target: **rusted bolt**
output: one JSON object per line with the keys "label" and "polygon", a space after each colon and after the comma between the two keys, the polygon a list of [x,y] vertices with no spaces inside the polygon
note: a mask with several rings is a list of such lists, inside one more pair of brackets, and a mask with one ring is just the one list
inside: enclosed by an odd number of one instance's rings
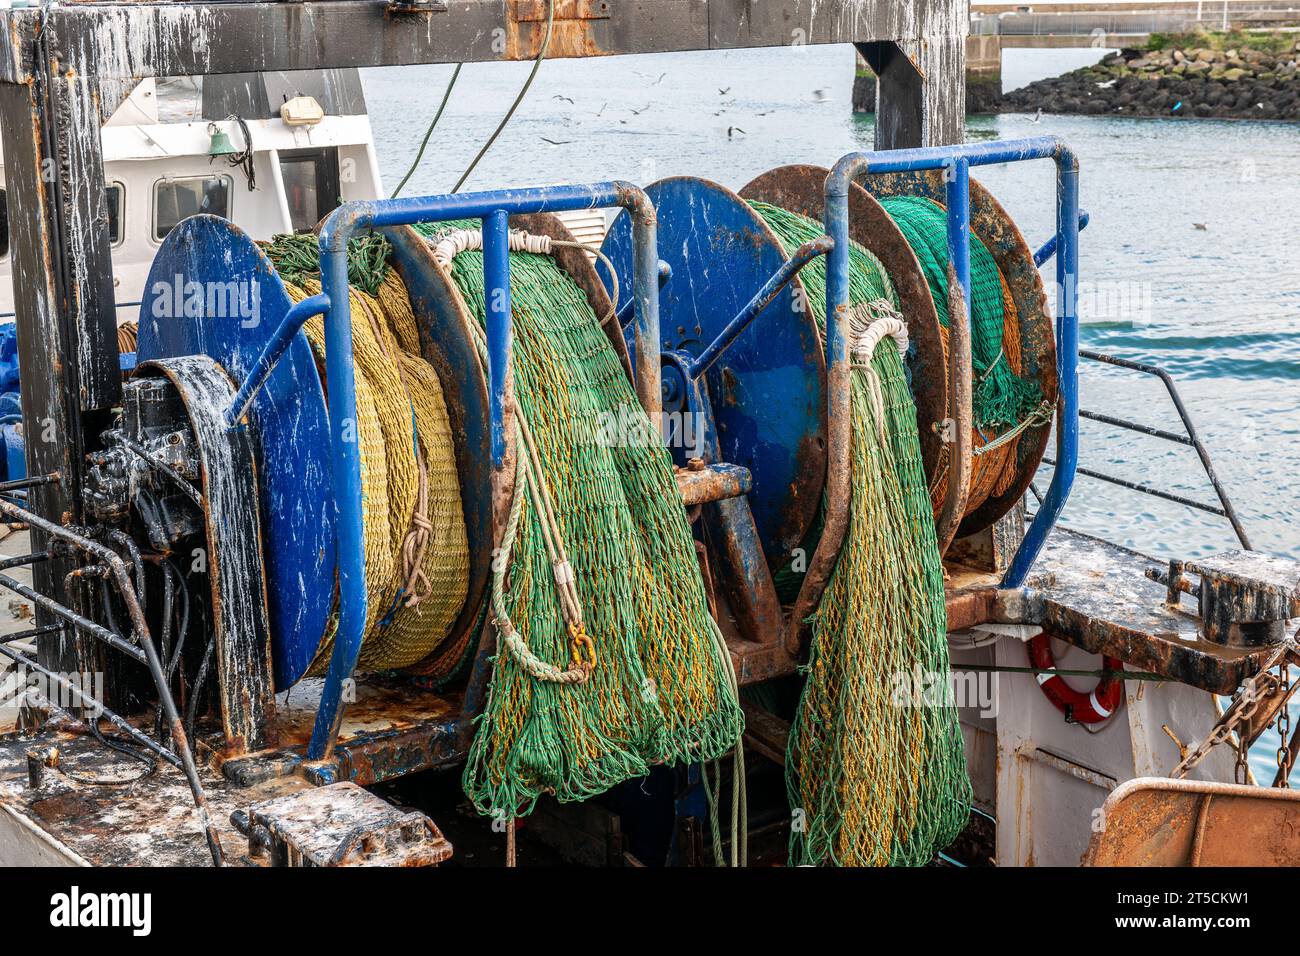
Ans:
{"label": "rusted bolt", "polygon": [[705,463],[702,458],[695,457],[688,460],[687,465],[687,471],[697,472],[705,470]]}
{"label": "rusted bolt", "polygon": [[57,768],[59,764],[59,758],[58,749],[54,747],[43,749],[28,750],[26,754],[30,789],[39,789],[44,781],[46,768]]}

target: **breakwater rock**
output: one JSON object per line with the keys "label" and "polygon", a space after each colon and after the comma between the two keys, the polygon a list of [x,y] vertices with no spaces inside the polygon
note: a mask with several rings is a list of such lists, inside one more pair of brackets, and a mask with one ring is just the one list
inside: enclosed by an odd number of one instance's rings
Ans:
{"label": "breakwater rock", "polygon": [[1280,49],[1266,50],[1251,48],[1173,48],[1158,50],[1127,49],[1103,59],[1099,64],[1034,83],[1003,95],[1001,112],[1034,112],[1040,109],[1047,113],[1300,120],[1300,43],[1288,44]]}

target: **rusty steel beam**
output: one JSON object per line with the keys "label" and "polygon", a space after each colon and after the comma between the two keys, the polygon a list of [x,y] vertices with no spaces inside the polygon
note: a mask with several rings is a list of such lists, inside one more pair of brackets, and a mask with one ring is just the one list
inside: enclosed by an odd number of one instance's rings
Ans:
{"label": "rusty steel beam", "polygon": [[701,461],[700,467],[677,468],[674,476],[685,507],[743,496],[751,490],[752,479],[747,469],[731,464],[704,465]]}
{"label": "rusty steel beam", "polygon": [[[12,266],[20,364],[26,371],[20,386],[27,430],[26,461],[29,474],[57,474],[60,480],[29,489],[28,507],[59,525],[81,524],[81,481],[86,451],[93,447],[120,392],[106,208],[94,82],[54,71],[39,37],[25,45],[30,57],[44,66],[29,84],[0,84],[0,118],[10,213]],[[103,671],[99,648],[69,629],[38,640],[38,660],[56,672]],[[76,562],[60,556],[33,569],[35,590],[88,616],[91,610],[78,593],[69,594],[63,581]],[[47,535],[33,529],[33,549],[47,548]],[[38,624],[54,623],[47,612],[38,610]]]}

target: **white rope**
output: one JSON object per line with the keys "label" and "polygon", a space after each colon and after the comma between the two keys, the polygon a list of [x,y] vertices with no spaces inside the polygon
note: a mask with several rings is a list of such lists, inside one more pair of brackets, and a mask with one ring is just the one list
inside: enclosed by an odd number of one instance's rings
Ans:
{"label": "white rope", "polygon": [[857,360],[853,365],[864,373],[870,394],[870,401],[879,439],[883,446],[888,441],[884,413],[885,407],[881,382],[871,362],[876,347],[886,336],[892,337],[901,356],[905,357],[909,343],[906,323],[896,309],[887,300],[879,299],[866,303],[858,303],[850,310],[850,349],[852,357]]}
{"label": "white rope", "polygon": [[[509,230],[508,235],[508,250],[512,252],[524,252],[547,255],[552,255],[554,247],[566,247],[582,249],[602,261],[606,267],[612,287],[609,293],[611,306],[609,312],[600,320],[603,327],[616,315],[620,293],[617,273],[612,263],[600,248],[579,242],[555,239],[549,236],[529,233],[523,230]],[[444,268],[449,267],[453,259],[462,252],[482,250],[483,246],[482,229],[459,229],[448,231],[430,240],[435,260]]]}
{"label": "white rope", "polygon": [[[484,247],[482,229],[459,229],[450,231],[439,236],[433,250],[433,257],[444,267],[448,266],[454,258],[462,252],[480,250]],[[508,250],[514,252],[526,252],[540,254],[550,254],[552,250],[552,240],[549,236],[532,234],[522,230],[509,230],[508,235]]]}
{"label": "white rope", "polygon": [[853,355],[865,364],[869,364],[879,341],[887,335],[893,337],[901,355],[905,356],[909,346],[908,330],[902,315],[886,300],[878,299],[870,302],[855,304],[850,311],[850,348]]}

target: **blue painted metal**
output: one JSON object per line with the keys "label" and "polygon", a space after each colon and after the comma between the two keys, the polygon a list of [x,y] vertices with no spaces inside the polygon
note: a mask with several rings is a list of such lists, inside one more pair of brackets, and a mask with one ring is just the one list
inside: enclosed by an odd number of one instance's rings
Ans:
{"label": "blue painted metal", "polygon": [[504,460],[506,439],[503,417],[510,368],[509,359],[512,348],[512,335],[508,233],[508,213],[498,208],[482,220],[485,288],[490,291],[486,305],[486,329],[489,357],[489,381],[491,428],[491,449],[494,468],[501,468]]}
{"label": "blue painted metal", "polygon": [[689,374],[692,379],[697,379],[707,371],[727,349],[731,347],[739,336],[808,262],[820,255],[824,255],[831,249],[832,241],[828,236],[822,236],[801,245],[778,269],[753,296],[750,300],[690,365]]}
{"label": "blue painted metal", "polygon": [[[257,437],[262,510],[263,547],[271,625],[275,686],[283,690],[299,680],[315,657],[334,602],[336,553],[335,514],[328,461],[328,421],[325,399],[314,356],[304,336],[296,334],[253,399],[247,418]],[[140,362],[202,353],[216,360],[235,381],[247,380],[293,305],[270,262],[247,235],[226,220],[201,214],[181,222],[164,240],[151,267],[140,312],[138,355]],[[229,315],[233,290],[244,314]],[[209,308],[210,295],[214,304],[225,301],[224,315]]]}
{"label": "blue painted metal", "polygon": [[623,206],[634,219],[636,257],[632,295],[636,301],[635,325],[639,347],[636,365],[638,398],[653,420],[660,415],[659,355],[652,344],[659,342],[656,214],[644,192],[628,183],[610,182],[592,185],[572,185],[348,203],[336,209],[324,222],[319,237],[323,292],[332,302],[325,321],[327,379],[330,385],[330,447],[337,526],[337,557],[339,588],[339,616],[334,645],[308,750],[309,761],[330,758],[342,716],[344,687],[354,671],[362,640],[367,608],[363,544],[359,446],[356,438],[355,381],[352,368],[351,314],[347,291],[347,243],[360,230],[464,218],[484,219],[485,275],[488,304],[488,350],[490,414],[494,462],[499,466],[504,449],[497,436],[504,438],[505,371],[510,365],[508,257],[503,256],[507,215]]}
{"label": "blue painted metal", "polygon": [[[1078,314],[1078,162],[1073,152],[1056,136],[963,145],[848,154],[839,160],[826,181],[826,231],[837,240],[848,235],[848,185],[861,175],[950,169],[959,178],[968,167],[1051,158],[1057,166],[1057,286],[1056,351],[1059,394],[1057,421],[1057,467],[1046,495],[1002,582],[1005,587],[1020,587],[1041,550],[1068,497],[1076,473],[1078,445]],[[847,252],[842,256],[832,253],[829,270],[836,275],[828,276],[828,321],[847,304]],[[959,275],[968,277],[963,285],[970,300],[968,245],[964,258],[953,261]],[[832,336],[828,336],[828,365],[840,357],[831,351]],[[953,215],[950,208],[950,248],[961,248],[952,235]]]}
{"label": "blue painted metal", "polygon": [[322,314],[329,308],[329,298],[319,293],[294,304],[285,316],[244,380],[226,412],[225,419],[228,426],[233,427],[243,418],[256,394],[265,383],[299,331],[309,319]]}
{"label": "blue painted metal", "polygon": [[[1036,267],[1041,267],[1055,255],[1057,247],[1057,237],[1055,234],[1034,253],[1034,263]],[[1078,228],[1081,233],[1088,225],[1090,218],[1088,211],[1081,210],[1078,219]]]}
{"label": "blue painted metal", "polygon": [[20,376],[17,348],[16,325],[8,324],[0,327],[0,417],[0,455],[0,480],[10,481],[26,477],[25,444],[22,423],[22,410],[19,392]]}
{"label": "blue painted metal", "polygon": [[19,388],[20,375],[17,345],[16,324],[10,323],[0,327],[0,393],[18,392]]}
{"label": "blue painted metal", "polygon": [[1060,395],[1056,421],[1057,445],[1056,466],[1048,490],[1022,543],[1012,560],[1003,581],[1005,587],[1021,587],[1065,505],[1073,484],[1078,464],[1078,431],[1079,405],[1078,382],[1079,334],[1077,309],[1078,301],[1078,162],[1063,143],[1057,156],[1057,229],[1058,251],[1056,257],[1057,305],[1057,352]]}
{"label": "blue painted metal", "polygon": [[[626,344],[630,355],[634,354],[634,330],[630,327],[635,302],[631,295],[625,297],[622,305],[617,308],[616,320],[625,333]],[[658,276],[660,290],[671,279],[672,271],[670,264],[660,259]],[[610,289],[610,278],[603,262],[598,262],[596,268],[603,283]]]}
{"label": "blue painted metal", "polygon": [[944,170],[947,222],[947,241],[949,258],[957,279],[963,290],[964,319],[968,328],[971,320],[970,244],[970,186],[969,163],[962,157],[957,157]]}
{"label": "blue painted metal", "polygon": [[[19,480],[26,477],[25,448],[25,439],[21,415],[7,415],[0,419],[0,447],[3,451],[0,461],[3,470],[0,474],[0,480],[5,481]],[[15,393],[4,393],[8,395]]]}
{"label": "blue painted metal", "polygon": [[[672,177],[645,187],[660,216],[659,255],[672,268],[672,276],[659,295],[663,355],[685,354],[689,361],[672,363],[684,370],[704,356],[707,366],[711,342],[728,348],[724,358],[702,374],[718,435],[719,457],[751,471],[754,490],[750,500],[765,555],[774,567],[787,562],[793,549],[800,546],[814,519],[824,478],[823,425],[825,394],[821,340],[797,281],[785,284],[757,314],[763,318],[750,324],[743,317],[761,296],[768,277],[780,274],[788,259],[778,239],[749,204],[724,187],[695,177]],[[632,273],[632,237],[626,215],[614,219],[602,248],[622,280]],[[693,455],[693,441],[671,448],[678,465]],[[671,399],[684,383],[672,377],[664,379]],[[683,431],[692,438],[703,421],[696,415]],[[669,413],[686,410],[665,404]]]}

